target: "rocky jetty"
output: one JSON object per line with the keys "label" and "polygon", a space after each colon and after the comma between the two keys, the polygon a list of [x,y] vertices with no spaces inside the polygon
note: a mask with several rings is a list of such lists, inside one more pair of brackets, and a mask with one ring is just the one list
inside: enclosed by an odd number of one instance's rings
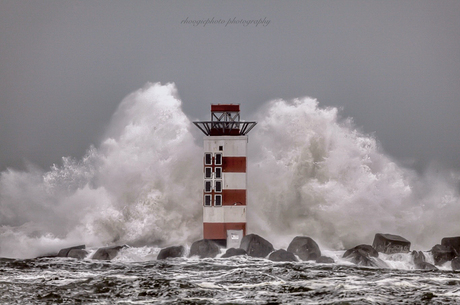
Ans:
{"label": "rocky jetty", "polygon": [[273,252],[269,255],[268,259],[272,261],[293,262],[298,261],[294,254],[283,249],[281,249]]}
{"label": "rocky jetty", "polygon": [[189,257],[194,256],[198,256],[201,258],[212,258],[216,257],[220,250],[219,246],[214,242],[211,240],[205,239],[201,239],[203,240],[196,241],[193,243],[190,249]]}
{"label": "rocky jetty", "polygon": [[175,258],[184,256],[185,250],[186,249],[182,246],[172,246],[163,249],[162,248],[157,257],[157,260],[160,260],[170,258]]}
{"label": "rocky jetty", "polygon": [[249,256],[256,257],[265,258],[269,254],[274,251],[273,245],[268,241],[258,235],[254,234],[251,234],[244,236],[241,242],[240,248],[246,251]]}
{"label": "rocky jetty", "polygon": [[287,251],[292,253],[298,256],[301,260],[305,261],[310,260],[316,260],[321,257],[321,253],[320,249],[318,245],[312,238],[308,237],[301,236],[297,236],[292,240],[287,249]]}
{"label": "rocky jetty", "polygon": [[399,253],[407,253],[410,251],[410,247],[411,243],[406,239],[402,237],[397,235],[377,233],[374,238],[373,244],[372,246],[379,252],[388,254]]}

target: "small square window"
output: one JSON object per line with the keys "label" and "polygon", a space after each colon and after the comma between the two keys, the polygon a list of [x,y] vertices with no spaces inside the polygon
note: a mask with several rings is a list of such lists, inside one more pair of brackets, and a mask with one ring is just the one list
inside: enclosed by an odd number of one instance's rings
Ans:
{"label": "small square window", "polygon": [[222,195],[215,195],[215,200],[214,205],[217,206],[222,206]]}
{"label": "small square window", "polygon": [[205,192],[211,192],[212,188],[212,185],[211,180],[206,180],[205,183]]}
{"label": "small square window", "polygon": [[205,178],[212,178],[212,168],[210,167],[205,167]]}
{"label": "small square window", "polygon": [[215,155],[215,164],[218,165],[222,165],[222,154],[219,153]]}
{"label": "small square window", "polygon": [[210,153],[205,153],[205,165],[211,165],[212,163],[212,154]]}
{"label": "small square window", "polygon": [[212,196],[210,195],[204,195],[204,205],[207,206],[211,206],[212,204],[211,199],[212,201]]}
{"label": "small square window", "polygon": [[223,151],[223,146],[219,146],[219,151]]}
{"label": "small square window", "polygon": [[216,167],[215,170],[215,178],[220,179],[222,178],[222,168],[220,167]]}
{"label": "small square window", "polygon": [[222,181],[220,180],[216,180],[215,183],[215,191],[218,192],[222,192]]}

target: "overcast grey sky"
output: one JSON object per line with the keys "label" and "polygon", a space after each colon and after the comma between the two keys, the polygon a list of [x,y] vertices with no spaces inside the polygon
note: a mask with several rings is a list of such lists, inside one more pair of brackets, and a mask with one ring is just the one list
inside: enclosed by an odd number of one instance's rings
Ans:
{"label": "overcast grey sky", "polygon": [[[115,109],[125,96],[149,82],[176,82],[185,113],[192,119],[208,117],[210,103],[242,103],[243,118],[250,118],[264,102],[276,98],[289,99],[308,95],[317,98],[321,106],[337,106],[343,108],[342,117],[353,117],[356,125],[366,133],[374,134],[386,152],[406,166],[421,170],[434,161],[446,167],[460,169],[460,1],[147,1],[106,1],[0,0],[0,170],[10,167],[22,168],[25,159],[45,169],[54,163],[60,164],[62,156],[81,157],[90,144],[97,145]],[[181,22],[185,20],[213,19],[269,20],[268,25],[214,24],[195,26]]]}

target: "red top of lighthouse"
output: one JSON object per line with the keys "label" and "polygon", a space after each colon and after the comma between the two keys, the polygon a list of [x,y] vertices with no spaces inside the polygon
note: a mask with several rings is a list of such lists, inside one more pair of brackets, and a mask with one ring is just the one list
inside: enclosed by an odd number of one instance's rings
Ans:
{"label": "red top of lighthouse", "polygon": [[258,123],[254,122],[250,122],[240,121],[240,108],[239,104],[211,104],[211,121],[205,121],[193,122],[205,135],[210,136],[236,136],[245,135]]}

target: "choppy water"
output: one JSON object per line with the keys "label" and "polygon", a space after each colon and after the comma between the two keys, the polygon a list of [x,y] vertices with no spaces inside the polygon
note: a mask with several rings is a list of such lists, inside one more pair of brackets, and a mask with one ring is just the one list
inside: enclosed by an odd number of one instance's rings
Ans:
{"label": "choppy water", "polygon": [[[399,264],[399,269],[381,269],[360,267],[338,260],[336,264],[327,265],[308,262],[283,263],[243,256],[226,259],[217,258],[213,259],[182,258],[160,261],[154,260],[159,249],[139,248],[124,249],[114,261],[107,262],[61,258],[44,258],[20,260],[0,259],[0,296],[2,304],[54,304],[59,303],[70,304],[74,303],[89,304],[178,304],[453,304],[460,303],[460,273],[449,271],[447,267],[439,271],[426,271],[414,270],[406,261],[409,254],[383,258],[390,264]],[[142,256],[145,261],[128,261]],[[341,253],[330,252],[329,255],[338,257]]]}

